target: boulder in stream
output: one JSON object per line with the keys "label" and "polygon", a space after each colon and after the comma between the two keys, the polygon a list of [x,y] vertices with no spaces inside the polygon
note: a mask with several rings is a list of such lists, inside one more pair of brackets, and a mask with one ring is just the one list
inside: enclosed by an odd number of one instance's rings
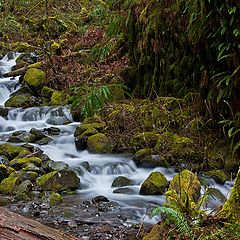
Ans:
{"label": "boulder in stream", "polygon": [[152,172],[149,176],[143,183],[141,186],[139,194],[144,195],[154,195],[163,194],[165,191],[168,185],[168,182],[166,178],[162,173],[158,172]]}
{"label": "boulder in stream", "polygon": [[5,106],[8,107],[21,107],[26,108],[34,106],[38,106],[40,104],[39,99],[34,96],[33,96],[29,94],[22,94],[20,95],[12,96],[5,102]]}
{"label": "boulder in stream", "polygon": [[112,141],[105,135],[101,133],[99,133],[94,135],[93,135],[88,138],[87,143],[87,149],[92,152],[99,153],[111,153],[113,149],[114,146]]}
{"label": "boulder in stream", "polygon": [[174,177],[170,183],[169,190],[167,195],[166,200],[167,203],[171,202],[171,198],[176,192],[178,196],[180,196],[182,202],[184,202],[188,198],[190,201],[197,202],[200,196],[201,185],[197,175],[186,169],[174,176]]}
{"label": "boulder in stream", "polygon": [[35,91],[38,91],[42,89],[46,80],[46,77],[44,72],[43,71],[36,68],[30,68],[26,73],[23,79],[25,84],[26,83],[32,89]]}
{"label": "boulder in stream", "polygon": [[133,185],[133,184],[132,180],[128,178],[123,176],[118,176],[120,177],[115,178],[111,186],[112,187],[121,187]]}
{"label": "boulder in stream", "polygon": [[16,157],[26,155],[29,153],[29,149],[28,151],[26,148],[9,144],[5,143],[7,144],[4,144],[0,145],[0,155],[4,155],[5,156],[10,160],[14,159]]}
{"label": "boulder in stream", "polygon": [[214,170],[210,171],[204,172],[205,175],[210,177],[214,179],[217,183],[222,184],[224,184],[227,180],[227,176],[224,172],[223,170]]}
{"label": "boulder in stream", "polygon": [[69,189],[73,190],[78,188],[80,184],[80,180],[75,172],[71,170],[63,170],[59,171],[54,171],[43,175],[37,179],[37,183],[39,187],[43,190],[56,191],[63,191]]}

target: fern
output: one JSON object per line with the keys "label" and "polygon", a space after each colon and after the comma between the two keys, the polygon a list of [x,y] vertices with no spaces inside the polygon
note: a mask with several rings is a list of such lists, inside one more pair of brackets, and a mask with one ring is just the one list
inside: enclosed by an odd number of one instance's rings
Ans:
{"label": "fern", "polygon": [[167,219],[171,222],[175,223],[177,229],[182,235],[187,236],[192,238],[193,234],[191,229],[185,217],[182,213],[171,208],[168,208],[163,206],[159,206],[159,207],[153,209],[151,215],[154,216],[155,216],[161,213],[167,215]]}

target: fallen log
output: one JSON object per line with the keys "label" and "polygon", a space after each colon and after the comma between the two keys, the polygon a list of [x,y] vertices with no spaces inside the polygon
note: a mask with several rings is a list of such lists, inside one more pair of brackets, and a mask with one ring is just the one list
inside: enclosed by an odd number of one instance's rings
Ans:
{"label": "fallen log", "polygon": [[12,71],[11,71],[2,75],[4,77],[15,77],[25,74],[28,68],[27,67],[23,67],[16,70]]}
{"label": "fallen log", "polygon": [[3,240],[79,240],[78,238],[68,235],[60,231],[46,226],[34,220],[27,218],[15,213],[8,210],[2,207],[0,207],[0,239]]}

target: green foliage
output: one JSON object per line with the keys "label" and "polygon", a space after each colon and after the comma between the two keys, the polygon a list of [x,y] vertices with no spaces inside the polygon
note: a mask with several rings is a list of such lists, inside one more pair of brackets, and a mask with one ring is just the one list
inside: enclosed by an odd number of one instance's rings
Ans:
{"label": "green foliage", "polygon": [[166,216],[166,221],[170,223],[174,223],[175,224],[177,229],[180,233],[181,235],[186,236],[192,238],[193,236],[192,230],[191,229],[186,218],[182,213],[171,208],[163,207],[164,206],[160,206],[153,209],[151,215],[154,216],[161,214]]}
{"label": "green foliage", "polygon": [[124,85],[118,84],[112,84],[110,85],[104,85],[99,87],[95,86],[91,88],[87,87],[82,87],[75,89],[75,93],[76,95],[73,100],[71,107],[74,108],[80,107],[82,108],[81,113],[83,117],[90,117],[97,113],[103,108],[105,104],[118,98],[123,98],[125,94],[129,94],[127,93],[127,89]]}

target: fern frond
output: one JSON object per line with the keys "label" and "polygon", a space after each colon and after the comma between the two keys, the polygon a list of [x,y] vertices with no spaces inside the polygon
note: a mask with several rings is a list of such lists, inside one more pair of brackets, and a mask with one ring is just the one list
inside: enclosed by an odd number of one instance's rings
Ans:
{"label": "fern frond", "polygon": [[182,213],[175,210],[174,209],[162,206],[160,206],[158,207],[153,209],[151,215],[154,216],[159,214],[162,213],[166,215],[167,215],[167,219],[172,222],[175,223],[177,229],[181,234],[185,236],[192,237],[193,235],[192,231],[185,217]]}

